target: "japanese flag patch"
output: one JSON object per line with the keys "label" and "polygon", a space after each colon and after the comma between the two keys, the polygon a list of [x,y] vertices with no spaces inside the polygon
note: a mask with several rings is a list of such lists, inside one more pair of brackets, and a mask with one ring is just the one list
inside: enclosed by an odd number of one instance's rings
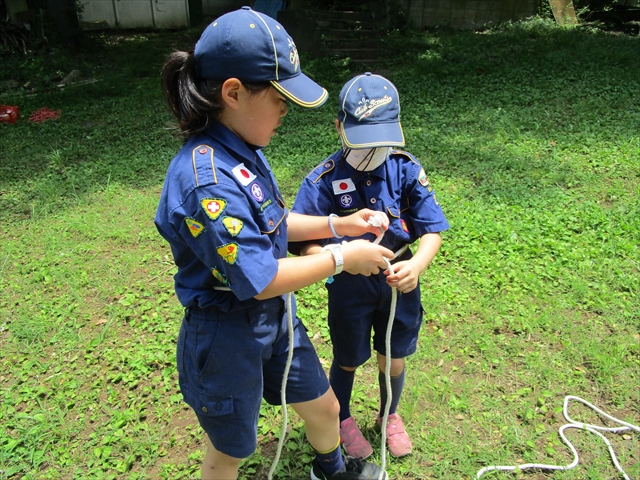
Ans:
{"label": "japanese flag patch", "polygon": [[354,182],[349,178],[337,180],[332,181],[333,192],[337,195],[353,191],[355,191],[355,186]]}
{"label": "japanese flag patch", "polygon": [[243,163],[241,163],[232,169],[232,172],[244,187],[248,185],[257,177],[253,173],[246,168]]}

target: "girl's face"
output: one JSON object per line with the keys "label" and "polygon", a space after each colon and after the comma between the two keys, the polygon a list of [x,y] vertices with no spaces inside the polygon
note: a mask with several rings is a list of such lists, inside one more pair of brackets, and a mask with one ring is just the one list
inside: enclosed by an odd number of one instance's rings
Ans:
{"label": "girl's face", "polygon": [[288,110],[286,99],[272,87],[256,94],[252,94],[242,86],[237,90],[235,108],[226,108],[219,120],[247,143],[262,147],[268,145],[271,139],[276,133],[276,128],[281,125],[281,119],[287,114]]}

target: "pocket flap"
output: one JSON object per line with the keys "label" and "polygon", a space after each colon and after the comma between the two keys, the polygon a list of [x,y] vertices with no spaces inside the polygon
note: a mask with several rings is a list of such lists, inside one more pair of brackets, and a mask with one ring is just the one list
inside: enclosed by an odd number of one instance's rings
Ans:
{"label": "pocket flap", "polygon": [[231,415],[234,411],[234,401],[233,397],[212,397],[195,394],[186,390],[183,393],[186,404],[187,402],[198,414],[216,417],[218,416]]}

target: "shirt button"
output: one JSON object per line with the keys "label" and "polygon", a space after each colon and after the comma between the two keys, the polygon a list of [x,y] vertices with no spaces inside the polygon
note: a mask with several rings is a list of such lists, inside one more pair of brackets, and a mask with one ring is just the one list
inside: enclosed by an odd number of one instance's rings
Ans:
{"label": "shirt button", "polygon": [[204,148],[204,147],[200,149],[199,152],[201,154],[206,154],[207,152],[207,148]]}
{"label": "shirt button", "polygon": [[370,179],[366,181],[366,186],[371,186],[372,182]]}
{"label": "shirt button", "polygon": [[201,408],[202,412],[207,413],[208,413],[208,411],[207,407],[204,406]]}
{"label": "shirt button", "polygon": [[371,204],[375,204],[377,200],[375,199],[377,198],[371,198],[370,201]]}

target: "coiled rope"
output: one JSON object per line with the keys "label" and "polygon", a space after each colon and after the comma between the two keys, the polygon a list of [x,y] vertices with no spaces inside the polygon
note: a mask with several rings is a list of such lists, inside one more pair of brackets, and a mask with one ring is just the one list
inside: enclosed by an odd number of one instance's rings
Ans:
{"label": "coiled rope", "polygon": [[[477,474],[476,479],[480,479],[485,474],[491,471],[518,471],[527,469],[558,470],[566,471],[575,468],[579,462],[579,457],[575,448],[569,440],[564,436],[564,431],[571,428],[585,430],[598,436],[606,443],[613,463],[616,468],[623,476],[625,480],[631,480],[619,463],[616,455],[611,444],[606,437],[598,431],[614,433],[619,433],[632,430],[640,433],[640,427],[623,421],[612,416],[606,413],[580,397],[570,395],[565,397],[564,401],[563,412],[565,418],[569,423],[562,426],[559,430],[559,434],[562,440],[571,451],[574,457],[574,461],[565,466],[541,464],[525,464],[513,466],[489,466],[481,469]],[[574,421],[568,414],[569,401],[575,401],[583,404],[609,420],[623,426],[610,428],[593,425]]]}

